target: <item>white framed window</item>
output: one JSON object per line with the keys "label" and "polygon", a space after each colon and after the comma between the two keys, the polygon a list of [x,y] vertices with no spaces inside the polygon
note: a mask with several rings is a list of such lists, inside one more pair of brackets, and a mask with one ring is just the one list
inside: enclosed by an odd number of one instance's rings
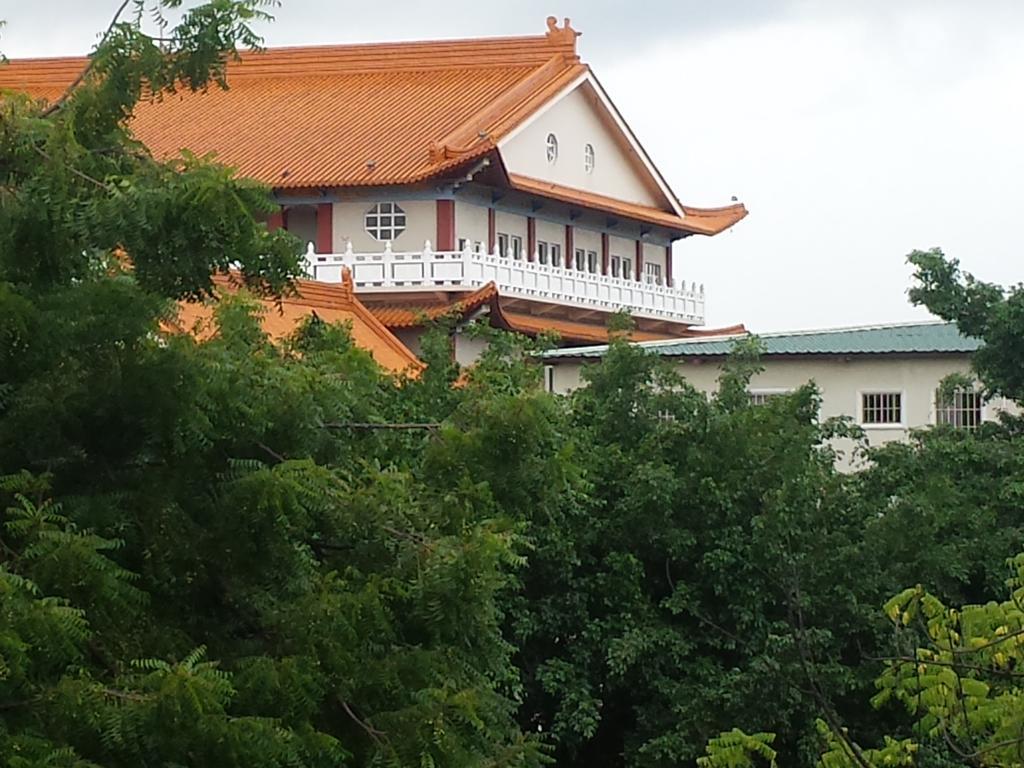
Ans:
{"label": "white framed window", "polygon": [[559,148],[558,145],[558,139],[554,133],[548,133],[546,139],[545,146],[547,163],[554,164],[557,161]]}
{"label": "white framed window", "polygon": [[595,275],[598,271],[598,255],[596,251],[587,251],[587,271]]}
{"label": "white framed window", "polygon": [[521,236],[515,235],[510,235],[510,246],[512,250],[513,258],[518,260],[522,259],[523,240]]}
{"label": "white framed window", "polygon": [[457,242],[457,247],[458,251],[463,252],[468,248],[470,250],[474,252],[480,252],[484,250],[484,245],[482,241],[472,241],[471,239],[463,238],[459,238]]}
{"label": "white framed window", "polygon": [[497,238],[497,244],[498,254],[503,257],[509,257],[509,235],[506,233],[497,233],[496,240]]}
{"label": "white framed window", "polygon": [[364,226],[366,231],[370,236],[379,241],[392,241],[396,239],[406,230],[406,215],[404,211],[398,204],[390,202],[376,203],[372,208],[367,211],[364,217]]}
{"label": "white framed window", "polygon": [[860,392],[860,424],[864,426],[900,427],[904,426],[904,396],[902,392],[895,391]]}
{"label": "white framed window", "polygon": [[554,393],[554,366],[550,365],[544,365],[543,372],[544,388],[547,393]]}
{"label": "white framed window", "polygon": [[561,245],[556,243],[549,243],[549,252],[552,266],[560,267],[562,264]]}
{"label": "white framed window", "polygon": [[660,285],[662,278],[662,266],[659,264],[651,262],[644,263],[645,280],[647,283]]}
{"label": "white framed window", "polygon": [[984,402],[981,392],[971,389],[956,389],[950,392],[944,392],[939,388],[935,393],[935,424],[944,424],[964,429],[972,430],[977,428],[983,420],[984,412]]}
{"label": "white framed window", "polygon": [[615,255],[611,255],[610,260],[610,273],[612,277],[620,277],[622,269],[622,257]]}
{"label": "white framed window", "polygon": [[588,143],[584,146],[584,171],[589,174],[593,172],[595,165],[596,157],[594,148],[592,144]]}
{"label": "white framed window", "polygon": [[753,406],[760,406],[766,404],[776,397],[783,396],[791,393],[791,390],[780,388],[759,388],[748,390],[749,403]]}
{"label": "white framed window", "polygon": [[627,280],[632,279],[632,261],[627,258],[622,258],[622,278]]}
{"label": "white framed window", "polygon": [[549,260],[549,252],[548,243],[543,241],[538,241],[536,245],[537,255],[538,262],[543,265],[547,265]]}
{"label": "white framed window", "polygon": [[585,249],[579,248],[574,249],[574,265],[578,271],[585,271],[586,255]]}

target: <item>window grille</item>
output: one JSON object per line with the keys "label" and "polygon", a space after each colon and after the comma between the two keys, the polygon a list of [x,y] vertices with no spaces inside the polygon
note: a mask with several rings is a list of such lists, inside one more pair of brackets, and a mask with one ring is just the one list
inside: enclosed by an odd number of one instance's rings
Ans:
{"label": "window grille", "polygon": [[553,164],[558,159],[558,140],[554,133],[549,133],[546,138],[546,157],[548,162]]}
{"label": "window grille", "polygon": [[406,227],[406,215],[403,209],[395,203],[376,203],[365,215],[364,224],[367,233],[378,241],[393,241],[403,233]]}
{"label": "window grille", "polygon": [[554,393],[554,366],[548,365],[544,365],[544,382],[545,392]]}
{"label": "window grille", "polygon": [[936,408],[936,423],[945,424],[964,429],[975,429],[982,423],[983,409],[983,401],[981,393],[975,390],[958,389],[945,393],[938,389],[935,394]]}
{"label": "window grille", "polygon": [[584,148],[584,166],[585,172],[589,174],[594,170],[595,164],[595,151],[593,145],[588,143]]}
{"label": "window grille", "polygon": [[512,251],[514,259],[522,259],[522,246],[523,244],[522,237],[517,235],[512,235],[510,238]]}
{"label": "window grille", "polygon": [[752,406],[761,406],[766,404],[775,398],[789,393],[788,392],[778,391],[752,390],[748,392],[749,401]]}
{"label": "window grille", "polygon": [[903,423],[902,404],[902,394],[897,392],[878,392],[874,393],[863,393],[861,407],[861,423],[867,425],[899,425]]}

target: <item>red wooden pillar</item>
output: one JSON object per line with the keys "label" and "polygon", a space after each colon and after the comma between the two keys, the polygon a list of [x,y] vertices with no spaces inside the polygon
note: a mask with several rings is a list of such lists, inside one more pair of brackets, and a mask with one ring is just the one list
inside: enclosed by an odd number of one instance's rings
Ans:
{"label": "red wooden pillar", "polygon": [[455,251],[455,209],[453,200],[436,200],[436,238],[435,249],[441,251]]}
{"label": "red wooden pillar", "polygon": [[574,227],[570,224],[565,224],[565,255],[564,264],[567,269],[571,269],[575,266],[574,263]]}
{"label": "red wooden pillar", "polygon": [[534,261],[537,246],[536,233],[536,221],[534,217],[527,217],[527,261]]}
{"label": "red wooden pillar", "polygon": [[268,231],[272,232],[285,227],[285,217],[283,208],[279,208],[268,217],[267,224]]}
{"label": "red wooden pillar", "polygon": [[643,241],[637,240],[635,244],[635,264],[636,270],[635,277],[638,282],[643,282],[643,277],[642,273],[643,269]]}
{"label": "red wooden pillar", "polygon": [[494,253],[496,242],[496,211],[492,208],[488,208],[488,231],[487,252],[490,254]]}
{"label": "red wooden pillar", "polygon": [[673,252],[672,245],[670,244],[665,247],[665,286],[673,286]]}
{"label": "red wooden pillar", "polygon": [[322,203],[317,205],[316,212],[316,252],[323,254],[333,253],[333,203]]}
{"label": "red wooden pillar", "polygon": [[602,233],[601,238],[601,275],[608,275],[610,266],[610,236],[606,233]]}

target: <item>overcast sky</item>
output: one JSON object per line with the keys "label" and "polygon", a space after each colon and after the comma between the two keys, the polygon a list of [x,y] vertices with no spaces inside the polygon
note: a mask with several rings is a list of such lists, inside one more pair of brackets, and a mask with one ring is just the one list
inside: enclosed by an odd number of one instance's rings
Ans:
{"label": "overcast sky", "polygon": [[[399,40],[487,35],[540,34],[548,13],[571,16],[587,60],[684,204],[723,205],[735,194],[752,213],[733,230],[713,238],[689,238],[676,246],[676,276],[705,283],[709,295],[708,325],[742,322],[759,331],[911,320],[926,316],[905,301],[910,274],[903,257],[912,249],[940,246],[980,278],[1005,283],[1024,281],[1021,204],[1024,195],[1024,3],[1017,0],[792,1],[594,0],[531,0],[482,4],[478,1],[350,3],[343,0],[285,0],[264,33],[268,45]],[[6,18],[0,49],[10,57],[86,53],[115,6],[114,0],[40,0],[18,4],[3,0],[0,18]]]}

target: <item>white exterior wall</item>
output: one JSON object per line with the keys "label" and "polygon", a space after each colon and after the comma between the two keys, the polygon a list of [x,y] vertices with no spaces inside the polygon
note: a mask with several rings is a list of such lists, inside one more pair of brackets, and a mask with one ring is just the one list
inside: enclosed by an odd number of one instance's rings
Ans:
{"label": "white exterior wall", "polygon": [[598,231],[580,228],[574,228],[574,249],[583,249],[587,251],[594,251],[598,253],[598,257],[600,260],[601,248],[601,235]]}
{"label": "white exterior wall", "polygon": [[627,258],[631,261],[635,261],[636,247],[635,240],[612,235],[609,238],[609,249],[610,255],[616,255]]}
{"label": "white exterior wall", "polygon": [[456,333],[454,337],[454,354],[456,362],[462,366],[467,366],[473,364],[481,357],[487,346],[486,340],[478,337],[470,337],[463,333]]}
{"label": "white exterior wall", "polygon": [[488,208],[459,200],[455,204],[455,231],[456,243],[461,238],[468,239],[475,243],[483,243],[486,250],[488,242]]}
{"label": "white exterior wall", "polygon": [[[343,253],[349,240],[352,244],[354,252],[381,252],[385,244],[370,236],[365,230],[364,221],[365,214],[372,208],[376,201],[368,201],[354,202],[334,202],[333,207],[333,252]],[[436,202],[432,200],[417,200],[411,201],[394,200],[406,213],[406,230],[391,243],[394,251],[417,251],[423,248],[425,241],[430,240],[432,244],[436,243],[436,227],[437,221]],[[393,202],[383,199],[379,202]]]}
{"label": "white exterior wall", "polygon": [[535,222],[535,232],[537,241],[542,241],[559,245],[562,253],[562,263],[564,266],[565,240],[565,225],[537,219]]}
{"label": "white exterior wall", "polygon": [[[785,359],[762,357],[763,371],[752,378],[750,391],[791,391],[812,380],[817,384],[822,398],[820,415],[822,419],[848,415],[859,422],[861,392],[901,392],[904,424],[897,426],[865,426],[865,433],[871,446],[906,439],[910,430],[935,424],[935,392],[942,380],[952,372],[970,374],[968,355],[942,358],[872,357]],[[689,383],[699,390],[709,394],[716,392],[721,371],[720,361],[680,362],[679,370]],[[550,361],[554,366],[554,392],[565,394],[581,386],[582,364],[576,360]],[[835,444],[843,453],[838,466],[847,470],[859,466],[850,454],[853,446],[851,441],[843,440]],[[994,419],[1001,410],[1016,410],[1012,402],[1001,401],[985,405],[984,419]]]}
{"label": "white exterior wall", "polygon": [[287,230],[305,244],[311,242],[315,244],[317,235],[317,208],[312,205],[296,205],[287,207],[286,214],[286,222]]}
{"label": "white exterior wall", "polygon": [[653,263],[661,266],[661,273],[663,282],[666,277],[666,256],[664,246],[660,246],[644,242],[642,248],[643,258],[644,264]]}
{"label": "white exterior wall", "polygon": [[522,241],[524,252],[527,247],[527,216],[516,214],[498,210],[495,214],[496,234],[501,233],[520,237]]}
{"label": "white exterior wall", "polygon": [[412,328],[399,328],[392,331],[397,338],[417,357],[421,354],[421,346],[420,339],[425,329],[418,327]]}
{"label": "white exterior wall", "polygon": [[[631,148],[627,148],[617,129],[611,129],[585,83],[564,96],[499,147],[506,168],[510,172],[593,192],[626,201],[657,207],[665,206],[663,196],[645,170],[639,169],[639,160]],[[553,132],[558,139],[558,159],[550,164],[546,156],[546,137]],[[584,146],[589,143],[595,148],[595,164],[592,173],[586,173],[584,163]]]}

